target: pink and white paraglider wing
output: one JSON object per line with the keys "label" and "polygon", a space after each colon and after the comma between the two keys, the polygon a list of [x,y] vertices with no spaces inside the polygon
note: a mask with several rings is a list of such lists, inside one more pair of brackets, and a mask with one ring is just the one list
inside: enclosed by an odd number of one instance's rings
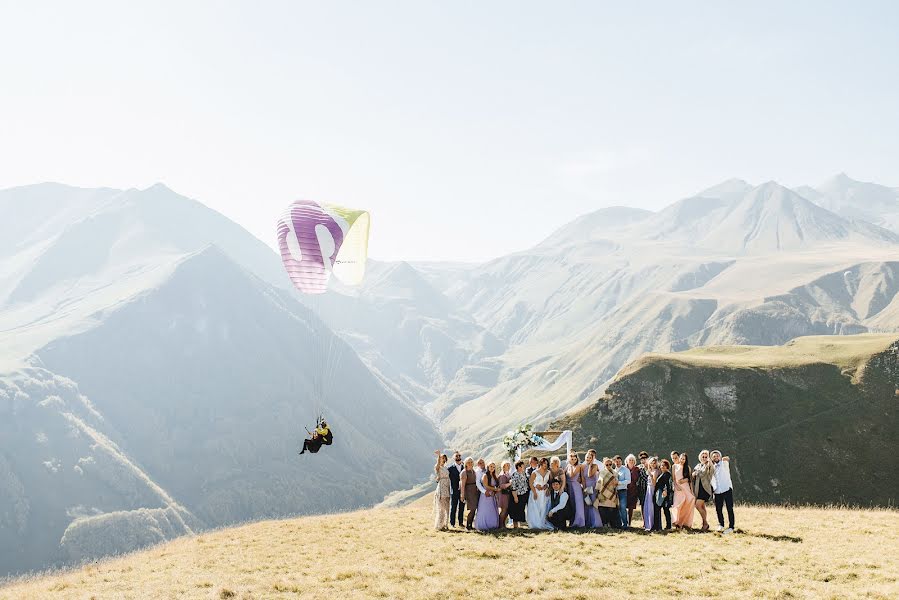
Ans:
{"label": "pink and white paraglider wing", "polygon": [[300,200],[291,204],[280,217],[278,223],[278,238],[279,248],[285,268],[295,286],[303,293],[314,294],[327,292],[328,282],[332,273],[345,285],[358,285],[363,279],[367,257],[370,217],[368,212],[331,205],[323,205],[307,200]]}

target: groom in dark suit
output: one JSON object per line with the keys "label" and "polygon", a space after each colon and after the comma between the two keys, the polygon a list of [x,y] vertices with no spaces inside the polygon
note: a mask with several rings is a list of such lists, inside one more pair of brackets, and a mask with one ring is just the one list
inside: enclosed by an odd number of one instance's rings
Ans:
{"label": "groom in dark suit", "polygon": [[455,452],[452,464],[448,466],[451,491],[450,526],[455,527],[457,515],[460,528],[464,523],[463,515],[465,506],[464,497],[460,488],[460,481],[461,475],[465,468],[462,458],[459,452]]}

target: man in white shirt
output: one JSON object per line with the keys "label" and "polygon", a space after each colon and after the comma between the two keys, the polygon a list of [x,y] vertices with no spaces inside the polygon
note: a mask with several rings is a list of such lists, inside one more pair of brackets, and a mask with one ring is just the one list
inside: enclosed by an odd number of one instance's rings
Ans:
{"label": "man in white shirt", "polygon": [[624,465],[622,457],[619,454],[614,457],[618,482],[617,488],[619,519],[622,528],[629,528],[627,509],[627,488],[631,481],[631,473],[627,466]]}
{"label": "man in white shirt", "polygon": [[[714,471],[712,482],[716,510],[719,523],[717,531],[727,534],[733,533],[734,527],[733,492],[731,475],[729,469],[729,456],[723,456],[719,450],[715,450],[709,455]],[[728,516],[728,528],[724,529],[724,522],[723,509],[726,505]]]}
{"label": "man in white shirt", "polygon": [[568,526],[568,522],[574,518],[574,506],[569,503],[569,497],[566,491],[562,490],[561,481],[554,478],[551,483],[550,509],[547,515],[547,519],[554,528],[565,530]]}
{"label": "man in white shirt", "polygon": [[477,465],[474,470],[476,481],[477,488],[481,494],[485,494],[487,490],[486,489],[483,484],[483,477],[486,471],[486,466],[485,459],[479,458],[476,464]]}

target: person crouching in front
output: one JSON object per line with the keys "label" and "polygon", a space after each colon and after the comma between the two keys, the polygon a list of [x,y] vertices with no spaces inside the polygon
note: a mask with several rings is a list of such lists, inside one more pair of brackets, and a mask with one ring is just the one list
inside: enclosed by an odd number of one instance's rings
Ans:
{"label": "person crouching in front", "polygon": [[558,479],[553,479],[551,483],[550,509],[546,518],[554,528],[564,530],[568,528],[568,524],[574,517],[574,507],[568,493],[562,487],[562,482]]}

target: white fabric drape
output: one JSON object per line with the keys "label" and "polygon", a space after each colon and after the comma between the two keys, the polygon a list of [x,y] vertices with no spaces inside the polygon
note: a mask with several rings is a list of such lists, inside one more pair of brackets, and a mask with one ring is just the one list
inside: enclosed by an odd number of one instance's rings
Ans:
{"label": "white fabric drape", "polygon": [[[572,442],[572,431],[568,430],[564,430],[561,434],[554,442],[543,441],[540,445],[530,448],[531,449],[551,452],[560,449],[563,445],[566,446],[566,457],[571,454]],[[520,459],[521,449],[519,448],[516,454],[516,461]]]}

